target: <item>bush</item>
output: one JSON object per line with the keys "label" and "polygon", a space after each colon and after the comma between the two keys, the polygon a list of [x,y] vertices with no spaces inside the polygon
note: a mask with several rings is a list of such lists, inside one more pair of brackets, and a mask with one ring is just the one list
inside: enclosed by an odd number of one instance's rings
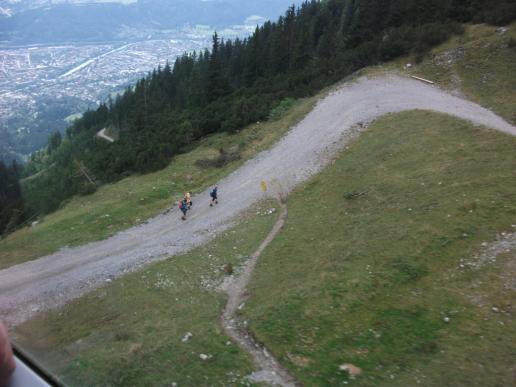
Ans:
{"label": "bush", "polygon": [[221,168],[233,161],[241,159],[241,151],[240,147],[236,147],[231,149],[228,151],[223,148],[219,148],[219,154],[217,157],[213,158],[200,159],[195,161],[195,165],[201,168]]}
{"label": "bush", "polygon": [[286,98],[281,101],[275,108],[271,109],[270,113],[269,114],[268,119],[273,121],[278,120],[287,112],[293,107],[296,101],[295,99],[291,98]]}
{"label": "bush", "polygon": [[380,48],[380,55],[382,60],[389,60],[405,54],[409,52],[411,48],[414,44],[415,37],[414,28],[402,28],[391,31],[382,41]]}
{"label": "bush", "polygon": [[420,263],[409,257],[410,258],[398,258],[391,263],[390,266],[397,271],[395,278],[397,280],[401,283],[405,283],[407,282],[414,281],[421,278],[427,274],[428,270],[425,265]]}
{"label": "bush", "polygon": [[90,195],[96,192],[97,190],[97,185],[92,183],[85,183],[80,187],[79,192],[80,195],[85,196]]}
{"label": "bush", "polygon": [[230,263],[228,263],[224,265],[223,270],[226,275],[232,275],[234,272],[233,265]]}

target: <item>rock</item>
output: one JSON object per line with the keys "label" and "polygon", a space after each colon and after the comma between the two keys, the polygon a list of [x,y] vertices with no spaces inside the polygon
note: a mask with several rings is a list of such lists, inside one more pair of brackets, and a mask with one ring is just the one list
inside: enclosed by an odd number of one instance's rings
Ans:
{"label": "rock", "polygon": [[245,306],[245,302],[243,303],[242,303],[238,306],[238,310],[242,310]]}
{"label": "rock", "polygon": [[343,364],[339,366],[339,370],[348,372],[348,373],[352,379],[353,378],[361,374],[362,372],[362,370],[358,367],[352,364],[346,363],[348,364]]}
{"label": "rock", "polygon": [[450,321],[450,318],[448,317],[444,317],[443,321],[447,323],[451,322]]}
{"label": "rock", "polygon": [[496,313],[500,312],[498,311],[500,310],[496,307],[492,307],[492,311]]}
{"label": "rock", "polygon": [[496,34],[500,36],[505,34],[508,30],[506,27],[500,27],[496,29]]}
{"label": "rock", "polygon": [[205,361],[211,358],[212,357],[211,355],[201,354],[199,356],[201,360]]}
{"label": "rock", "polygon": [[112,281],[113,280],[109,278],[104,281],[107,283],[111,283]]}
{"label": "rock", "polygon": [[39,221],[35,221],[31,223],[31,227],[36,227],[39,223]]}
{"label": "rock", "polygon": [[189,341],[193,336],[194,335],[190,332],[187,332],[184,337],[183,337],[181,341],[184,343]]}

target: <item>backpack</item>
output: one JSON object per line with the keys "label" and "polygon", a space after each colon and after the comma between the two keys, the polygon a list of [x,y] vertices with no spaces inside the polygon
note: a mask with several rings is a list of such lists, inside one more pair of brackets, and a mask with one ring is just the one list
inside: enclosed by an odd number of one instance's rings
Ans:
{"label": "backpack", "polygon": [[217,191],[218,190],[214,189],[210,192],[210,196],[213,198],[215,198],[217,195]]}

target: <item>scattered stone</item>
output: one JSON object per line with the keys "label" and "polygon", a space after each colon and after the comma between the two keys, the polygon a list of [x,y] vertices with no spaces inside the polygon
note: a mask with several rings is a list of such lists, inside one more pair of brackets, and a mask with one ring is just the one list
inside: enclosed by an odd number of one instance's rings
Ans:
{"label": "scattered stone", "polygon": [[443,321],[446,323],[449,323],[450,322],[450,318],[448,317],[444,317]]}
{"label": "scattered stone", "polygon": [[500,36],[505,34],[508,30],[506,27],[500,27],[496,29],[496,34]]}
{"label": "scattered stone", "polygon": [[352,364],[348,363],[347,364],[343,364],[339,366],[339,370],[348,372],[351,378],[354,378],[362,373],[362,370],[358,367]]}
{"label": "scattered stone", "polygon": [[205,361],[210,359],[212,356],[213,355],[200,354],[199,356],[201,360]]}
{"label": "scattered stone", "polygon": [[193,336],[194,335],[190,332],[187,332],[184,337],[183,337],[181,341],[184,343],[188,342]]}
{"label": "scattered stone", "polygon": [[39,221],[35,221],[31,223],[31,227],[36,227],[39,223]]}
{"label": "scattered stone", "polygon": [[245,302],[241,303],[238,307],[238,310],[242,310],[245,306]]}
{"label": "scattered stone", "polygon": [[107,283],[111,283],[112,281],[112,279],[108,278],[104,281]]}
{"label": "scattered stone", "polygon": [[492,311],[496,313],[500,312],[498,311],[500,310],[496,307],[492,307]]}

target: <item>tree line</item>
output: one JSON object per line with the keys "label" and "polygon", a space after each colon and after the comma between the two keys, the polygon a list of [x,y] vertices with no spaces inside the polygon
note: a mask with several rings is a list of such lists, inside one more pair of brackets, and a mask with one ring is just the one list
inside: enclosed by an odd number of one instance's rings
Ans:
{"label": "tree line", "polygon": [[[117,180],[135,172],[145,173],[165,167],[172,157],[194,141],[208,134],[221,131],[233,132],[250,123],[266,119],[271,111],[287,98],[298,98],[309,96],[360,69],[410,53],[421,57],[432,47],[461,32],[463,23],[473,22],[506,23],[516,18],[516,3],[511,0],[333,0],[320,1],[310,0],[297,7],[292,6],[277,21],[264,23],[245,39],[223,40],[215,33],[211,50],[184,54],[172,64],[157,68],[120,95],[102,104],[95,111],[89,111],[67,128],[63,136],[57,133],[51,136],[48,148],[34,154],[24,171],[25,176],[38,173],[38,177],[23,183],[28,213],[46,213],[54,210],[66,199],[76,194],[93,192],[96,185]],[[94,134],[106,127],[119,138],[112,144],[96,138]]]}
{"label": "tree line", "polygon": [[21,171],[17,163],[14,161],[9,165],[7,165],[0,159],[0,236],[4,233],[12,231],[21,223],[25,220],[24,202],[23,201],[19,180]]}

